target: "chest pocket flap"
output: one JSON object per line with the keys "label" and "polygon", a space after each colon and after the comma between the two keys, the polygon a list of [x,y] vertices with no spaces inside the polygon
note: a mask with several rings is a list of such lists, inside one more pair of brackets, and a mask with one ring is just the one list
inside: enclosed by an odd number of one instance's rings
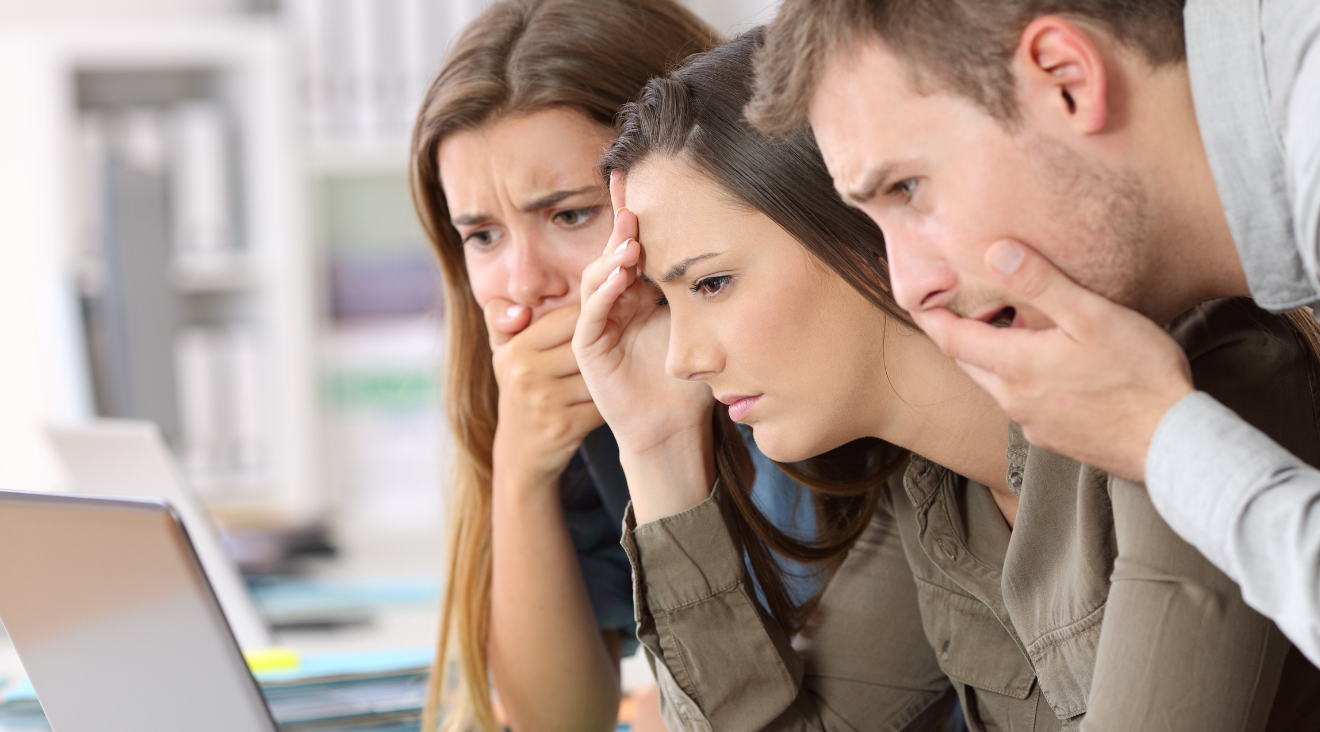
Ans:
{"label": "chest pocket flap", "polygon": [[921,579],[916,579],[924,631],[936,654],[940,667],[949,678],[969,686],[1018,699],[1025,699],[1031,692],[1035,679],[1033,667],[1012,637],[989,608],[976,599],[949,590]]}

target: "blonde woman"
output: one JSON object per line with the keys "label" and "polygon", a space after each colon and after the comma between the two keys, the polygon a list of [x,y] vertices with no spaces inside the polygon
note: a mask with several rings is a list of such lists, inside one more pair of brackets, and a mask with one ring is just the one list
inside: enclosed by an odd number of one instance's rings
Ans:
{"label": "blonde woman", "polygon": [[423,728],[495,730],[494,690],[513,730],[613,730],[620,701],[620,656],[635,647],[630,568],[619,542],[622,516],[629,497],[612,436],[592,403],[571,351],[581,273],[611,233],[612,213],[597,167],[618,110],[652,78],[718,42],[718,34],[672,0],[510,0],[493,5],[463,32],[427,94],[413,135],[414,200],[443,267],[448,306],[447,409],[456,445],[447,577],[437,656]]}

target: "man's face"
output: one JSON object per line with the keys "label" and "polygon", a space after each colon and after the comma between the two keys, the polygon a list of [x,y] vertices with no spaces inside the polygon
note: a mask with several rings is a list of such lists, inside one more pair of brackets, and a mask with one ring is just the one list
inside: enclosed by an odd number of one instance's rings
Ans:
{"label": "man's face", "polygon": [[810,107],[810,121],[838,190],[879,224],[886,238],[889,268],[897,303],[913,313],[942,306],[961,316],[1018,327],[1041,328],[1051,325],[1041,313],[1009,297],[983,259],[988,246],[1000,239],[1014,239],[1035,248],[1082,285],[1125,305],[1142,309],[1139,295],[1148,225],[1148,199],[1136,175],[1116,170],[1077,152],[1068,139],[1047,134],[1041,120],[1025,109],[1022,122],[1011,131],[970,100],[945,92],[917,93],[908,69],[877,40],[859,42],[852,53],[836,53],[826,67]]}

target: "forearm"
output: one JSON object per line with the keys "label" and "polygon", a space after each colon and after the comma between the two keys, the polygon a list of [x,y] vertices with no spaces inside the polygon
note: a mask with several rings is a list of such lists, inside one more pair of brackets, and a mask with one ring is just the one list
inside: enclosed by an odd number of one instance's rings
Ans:
{"label": "forearm", "polygon": [[639,525],[648,523],[689,510],[705,501],[710,495],[715,474],[712,433],[709,420],[704,420],[702,427],[675,436],[662,444],[639,452],[620,444],[620,460],[628,482],[633,512]]}
{"label": "forearm", "polygon": [[488,651],[495,684],[513,729],[519,732],[613,730],[620,695],[616,651],[606,646],[596,622],[561,505],[558,484],[523,486],[497,472],[493,483],[492,512],[493,523],[491,624]]}
{"label": "forearm", "polygon": [[1320,474],[1203,392],[1184,399],[1165,417],[1152,443],[1147,472],[1150,498],[1170,526],[1239,584],[1246,603],[1271,618],[1313,662],[1320,661]]}

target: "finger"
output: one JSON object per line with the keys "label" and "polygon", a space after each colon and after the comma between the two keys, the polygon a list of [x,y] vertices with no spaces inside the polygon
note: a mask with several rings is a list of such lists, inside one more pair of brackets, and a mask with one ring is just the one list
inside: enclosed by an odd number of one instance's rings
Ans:
{"label": "finger", "polygon": [[617,219],[618,212],[626,206],[625,197],[625,175],[622,170],[615,169],[611,171],[609,188],[613,210]]}
{"label": "finger", "polygon": [[627,269],[617,265],[606,277],[599,287],[584,298],[581,312],[573,339],[575,353],[579,352],[597,342],[604,333],[608,325],[608,317],[618,297],[628,288],[630,275]]}
{"label": "finger", "polygon": [[575,407],[585,404],[591,404],[594,410],[595,406],[584,377],[579,372],[556,380],[555,384],[556,394],[562,397],[562,403],[569,407]]}
{"label": "finger", "polygon": [[614,224],[611,235],[602,251],[602,255],[608,255],[616,249],[619,244],[630,238],[634,239],[638,238],[638,220],[636,215],[625,207],[616,211]]}
{"label": "finger", "polygon": [[527,327],[530,322],[532,311],[527,307],[503,298],[494,298],[483,307],[486,326],[492,349],[497,348],[507,343],[517,334]]}
{"label": "finger", "polygon": [[580,299],[584,300],[597,290],[617,267],[622,266],[626,268],[635,266],[640,258],[642,249],[640,245],[635,239],[629,238],[617,244],[615,248],[593,262],[583,271],[580,282]]}
{"label": "finger", "polygon": [[574,424],[579,425],[578,429],[585,435],[605,423],[595,403],[589,399],[569,407],[569,415]]}
{"label": "finger", "polygon": [[983,391],[988,393],[998,402],[1002,404],[1001,400],[1005,393],[1004,382],[999,376],[990,371],[981,368],[965,361],[954,361]]}
{"label": "finger", "polygon": [[1106,303],[1117,307],[1101,296],[1079,285],[1043,256],[1030,247],[1012,240],[994,242],[986,251],[985,260],[988,266],[1001,277],[1009,291],[1038,310],[1068,334],[1075,337],[1087,331],[1096,318],[1097,308],[1103,308]]}
{"label": "finger", "polygon": [[943,307],[911,313],[914,321],[946,355],[954,359],[991,372],[1003,378],[1007,369],[1014,364],[1024,363],[1022,354],[1029,351],[1032,340],[1043,337],[1043,333],[1018,328],[1012,329],[1000,328],[969,318],[960,318]]}
{"label": "finger", "polygon": [[570,343],[579,313],[579,305],[573,304],[550,311],[529,326],[517,336],[518,348],[532,351],[548,351],[562,345]]}
{"label": "finger", "polygon": [[[571,339],[574,331],[570,329],[567,337],[563,343],[547,350],[538,355],[538,367],[548,374],[556,378],[565,378],[580,374],[580,369],[575,355],[572,350]],[[573,325],[577,324],[575,319]]]}

